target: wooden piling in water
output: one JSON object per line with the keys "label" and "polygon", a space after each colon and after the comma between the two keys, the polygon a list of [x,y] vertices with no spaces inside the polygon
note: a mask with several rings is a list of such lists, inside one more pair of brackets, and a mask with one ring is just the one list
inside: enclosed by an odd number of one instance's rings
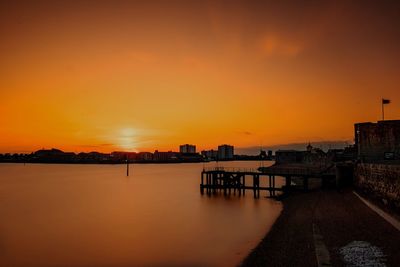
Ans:
{"label": "wooden piling in water", "polygon": [[201,174],[201,181],[200,188],[200,192],[203,196],[204,192],[204,170]]}
{"label": "wooden piling in water", "polygon": [[243,190],[243,194],[245,197],[245,190],[246,184],[245,179],[246,175],[244,173],[243,178],[243,188],[242,186]]}

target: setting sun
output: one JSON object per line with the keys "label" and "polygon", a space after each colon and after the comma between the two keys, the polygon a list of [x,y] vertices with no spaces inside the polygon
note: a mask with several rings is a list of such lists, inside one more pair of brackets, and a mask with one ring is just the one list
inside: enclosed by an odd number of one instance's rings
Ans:
{"label": "setting sun", "polygon": [[116,146],[121,148],[124,150],[128,151],[132,151],[137,152],[136,148],[137,144],[137,140],[136,135],[137,137],[137,133],[134,129],[130,128],[125,128],[120,131],[120,136],[117,138],[116,142]]}

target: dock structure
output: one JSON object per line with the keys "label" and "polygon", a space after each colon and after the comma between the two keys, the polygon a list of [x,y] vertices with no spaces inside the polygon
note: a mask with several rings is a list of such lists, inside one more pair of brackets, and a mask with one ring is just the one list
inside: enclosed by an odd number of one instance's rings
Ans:
{"label": "dock structure", "polygon": [[[219,192],[223,192],[225,196],[232,193],[240,195],[238,196],[245,195],[247,189],[253,191],[254,198],[260,198],[260,191],[265,191],[269,192],[269,196],[272,197],[276,196],[276,191],[283,191],[282,187],[275,187],[275,177],[276,176],[264,173],[256,169],[247,169],[233,168],[215,167],[217,168],[204,169],[201,174],[201,181],[200,188],[201,194],[207,193],[209,195]],[[268,179],[267,186],[262,186],[260,182],[263,178]],[[246,178],[248,182],[246,184]]]}
{"label": "dock structure", "polygon": [[[289,193],[292,188],[292,178],[302,179],[303,183],[303,191],[309,190],[308,181],[311,178],[318,178],[322,180],[322,185],[328,181],[335,177],[335,169],[333,165],[325,166],[321,166],[298,164],[286,164],[284,165],[276,165],[255,169],[231,168],[217,167],[202,170],[200,188],[201,195],[205,193],[209,195],[223,192],[225,196],[232,193],[240,195],[245,195],[246,190],[252,190],[255,199],[260,197],[260,191],[267,191],[269,197],[275,197],[277,192]],[[277,177],[281,177],[286,181],[280,187],[276,185],[276,181]],[[264,178],[265,182],[261,182]]]}

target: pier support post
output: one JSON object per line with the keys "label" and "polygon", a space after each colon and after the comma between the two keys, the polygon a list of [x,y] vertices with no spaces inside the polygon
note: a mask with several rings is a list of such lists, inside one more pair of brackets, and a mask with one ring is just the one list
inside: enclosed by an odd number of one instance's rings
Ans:
{"label": "pier support post", "polygon": [[225,197],[227,195],[228,179],[227,175],[225,172],[223,175],[223,187]]}
{"label": "pier support post", "polygon": [[242,190],[241,186],[242,184],[242,175],[238,174],[236,184],[238,190],[239,196],[241,196]]}
{"label": "pier support post", "polygon": [[243,178],[243,186],[242,184],[243,192],[244,197],[245,195],[245,191],[246,189],[245,188],[246,184],[245,179],[246,175],[244,173]]}
{"label": "pier support post", "polygon": [[276,178],[274,174],[272,177],[272,196],[275,196],[276,195],[275,186],[275,178]]}
{"label": "pier support post", "polygon": [[201,178],[200,191],[203,196],[204,192],[204,172],[201,173]]}
{"label": "pier support post", "polygon": [[253,192],[254,198],[258,198],[259,196],[260,191],[259,186],[259,175],[255,174],[253,174]]}
{"label": "pier support post", "polygon": [[271,191],[272,185],[272,176],[270,175],[268,175],[269,180],[268,184],[269,190],[269,196],[272,197],[272,189]]}
{"label": "pier support post", "polygon": [[207,194],[210,195],[211,191],[211,173],[208,173],[207,176]]}
{"label": "pier support post", "polygon": [[213,173],[212,178],[212,193],[214,194],[216,193],[216,189],[217,177],[218,173]]}

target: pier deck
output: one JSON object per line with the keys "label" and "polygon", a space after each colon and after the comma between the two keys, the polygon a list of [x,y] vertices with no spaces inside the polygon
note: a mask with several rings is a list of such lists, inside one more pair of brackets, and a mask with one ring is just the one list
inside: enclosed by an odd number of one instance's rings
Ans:
{"label": "pier deck", "polygon": [[[303,190],[308,191],[308,178],[321,178],[323,182],[335,176],[333,166],[318,166],[296,165],[273,165],[273,166],[256,169],[233,168],[215,167],[217,168],[202,169],[200,189],[201,194],[207,193],[209,195],[219,192],[223,192],[225,196],[231,192],[245,195],[247,189],[253,191],[254,198],[259,198],[260,194],[260,191],[266,191],[269,193],[269,197],[275,197],[277,192],[289,192],[291,189],[292,177],[303,179]],[[276,184],[276,176],[285,178],[284,185],[278,186]],[[263,183],[259,181],[263,179],[267,180]],[[246,184],[246,178],[248,182]]]}

